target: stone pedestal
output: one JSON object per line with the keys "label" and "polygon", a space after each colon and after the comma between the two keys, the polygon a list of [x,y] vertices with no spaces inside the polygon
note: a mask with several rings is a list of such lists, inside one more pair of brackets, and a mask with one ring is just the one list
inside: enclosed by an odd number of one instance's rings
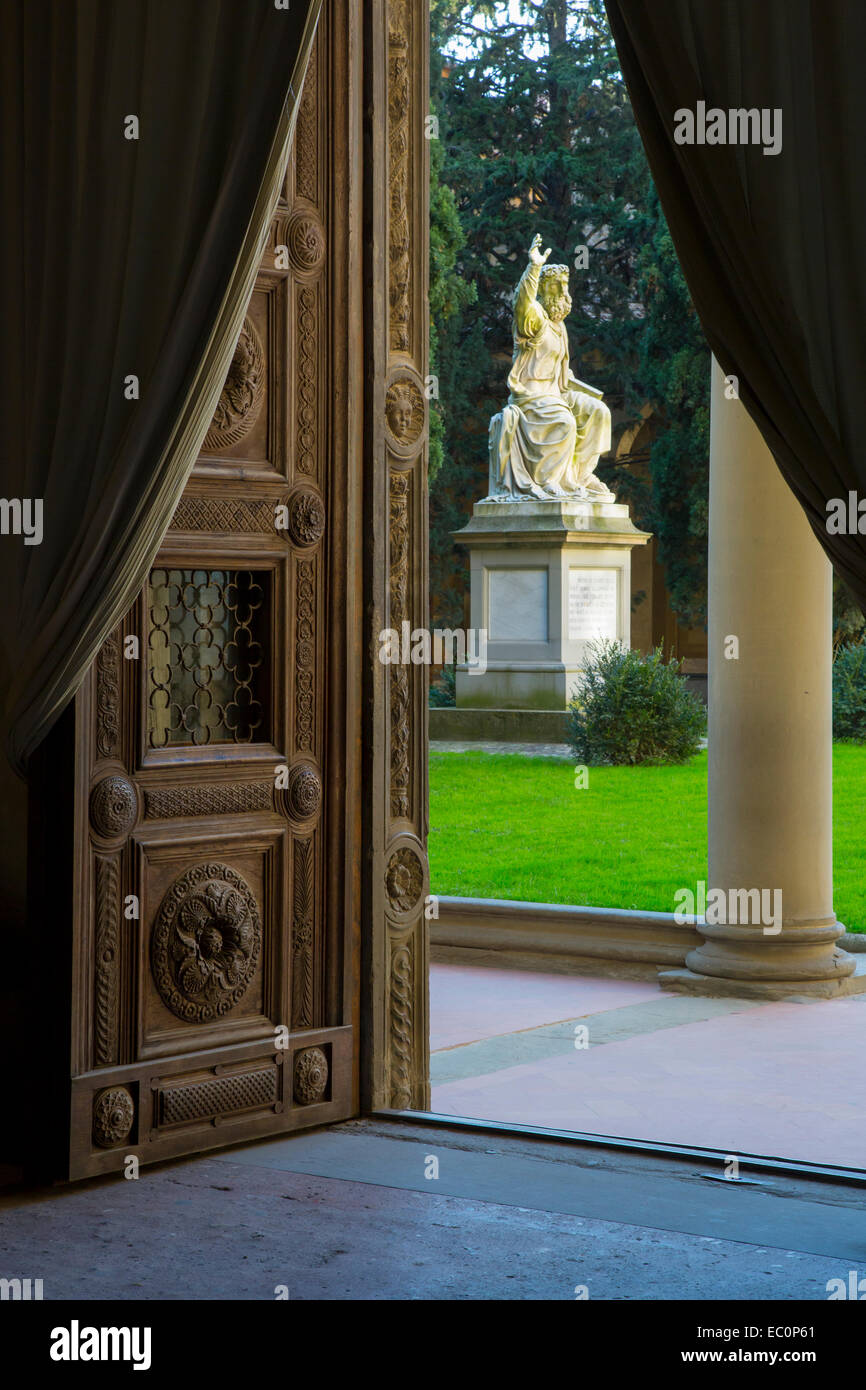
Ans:
{"label": "stone pedestal", "polygon": [[471,522],[454,537],[470,551],[471,597],[470,627],[487,632],[487,665],[483,672],[463,663],[456,668],[457,707],[506,710],[565,710],[578,680],[588,642],[605,636],[630,644],[630,558],[632,546],[645,544],[651,536],[634,528],[626,504],[566,500],[485,501],[475,503]]}

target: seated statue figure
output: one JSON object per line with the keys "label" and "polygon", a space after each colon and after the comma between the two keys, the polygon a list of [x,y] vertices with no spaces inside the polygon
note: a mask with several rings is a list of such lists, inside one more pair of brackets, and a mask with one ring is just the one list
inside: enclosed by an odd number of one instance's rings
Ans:
{"label": "seated statue figure", "polygon": [[492,500],[575,497],[592,501],[614,501],[614,494],[593,474],[600,456],[609,451],[611,443],[610,412],[597,389],[577,379],[570,371],[568,338],[563,321],[571,308],[567,265],[545,265],[551,250],[540,251],[541,237],[536,235],[530,248],[528,264],[515,291],[513,324],[514,354],[509,380],[509,402],[489,423],[490,496]]}

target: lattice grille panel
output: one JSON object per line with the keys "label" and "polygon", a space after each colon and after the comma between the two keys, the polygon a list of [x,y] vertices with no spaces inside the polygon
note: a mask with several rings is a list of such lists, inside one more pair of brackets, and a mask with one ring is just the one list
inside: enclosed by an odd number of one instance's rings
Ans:
{"label": "lattice grille panel", "polygon": [[248,571],[196,569],[155,569],[151,574],[148,590],[148,738],[150,747],[270,741],[268,635],[270,628],[270,575]]}

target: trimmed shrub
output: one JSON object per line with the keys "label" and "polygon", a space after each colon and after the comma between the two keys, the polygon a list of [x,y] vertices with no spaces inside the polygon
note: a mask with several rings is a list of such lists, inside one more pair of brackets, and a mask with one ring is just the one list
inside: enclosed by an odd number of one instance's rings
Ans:
{"label": "trimmed shrub", "polygon": [[844,643],[837,649],[832,668],[833,726],[834,738],[861,743],[866,741],[866,645],[859,643]]}
{"label": "trimmed shrub", "polygon": [[456,703],[456,668],[452,666],[443,666],[437,680],[429,685],[429,708],[448,707],[454,707]]}
{"label": "trimmed shrub", "polygon": [[568,740],[577,761],[585,765],[659,763],[683,763],[697,752],[706,727],[706,712],[702,701],[689,690],[680,665],[674,658],[666,663],[661,645],[646,656],[615,641],[607,640],[589,644],[582,682],[569,703]]}

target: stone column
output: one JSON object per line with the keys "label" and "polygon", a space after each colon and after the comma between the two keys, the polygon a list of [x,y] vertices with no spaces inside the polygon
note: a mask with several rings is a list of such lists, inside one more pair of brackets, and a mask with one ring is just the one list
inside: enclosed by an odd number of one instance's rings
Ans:
{"label": "stone column", "polygon": [[[709,519],[709,848],[707,890],[724,889],[728,908],[719,925],[698,921],[702,944],[687,956],[688,970],[667,973],[665,983],[679,991],[777,999],[794,994],[833,997],[866,988],[866,979],[854,974],[855,958],[835,945],[843,930],[832,908],[832,568],[756,426],[739,400],[726,398],[723,372],[714,360],[712,370]],[[769,889],[765,904],[781,903],[781,930],[767,929],[766,915],[744,910],[745,898],[732,899],[731,890]]]}

